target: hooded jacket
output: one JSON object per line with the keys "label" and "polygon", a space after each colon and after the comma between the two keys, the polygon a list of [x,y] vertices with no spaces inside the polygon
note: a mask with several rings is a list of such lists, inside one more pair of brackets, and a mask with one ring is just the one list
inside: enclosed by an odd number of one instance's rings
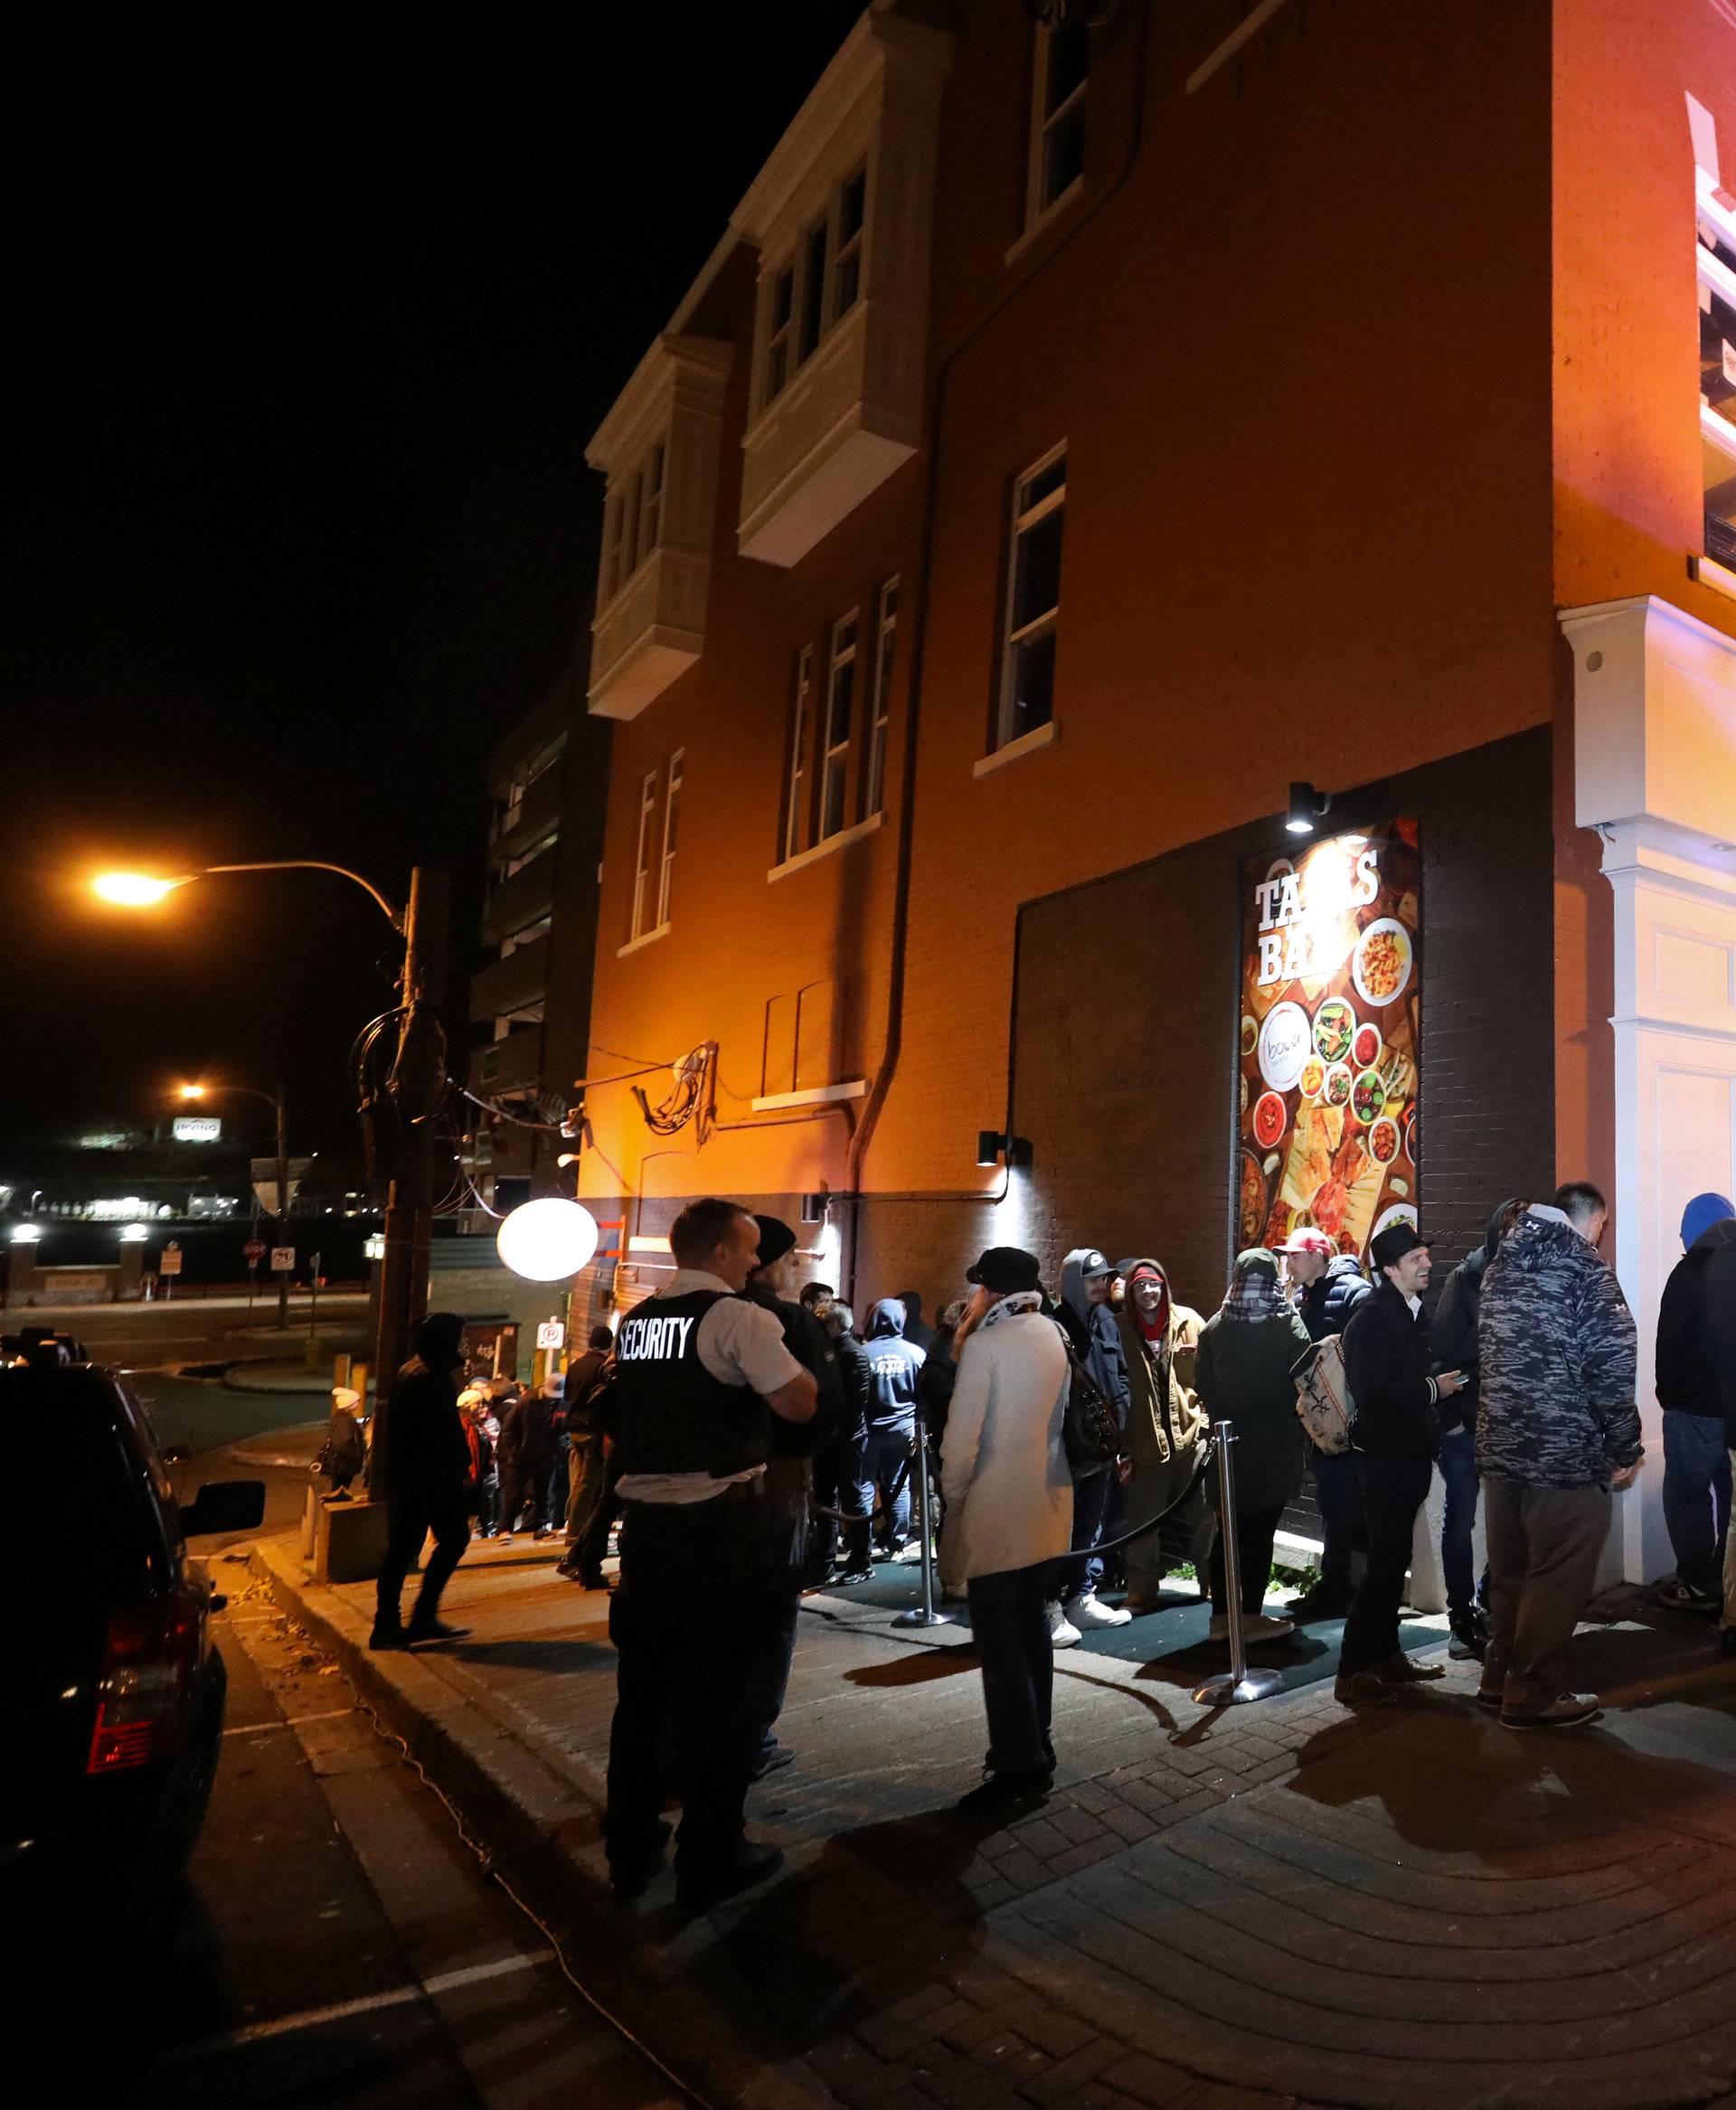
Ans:
{"label": "hooded jacket", "polygon": [[1340,1254],[1331,1261],[1323,1276],[1303,1291],[1297,1306],[1312,1342],[1344,1332],[1353,1312],[1373,1291],[1354,1255]]}
{"label": "hooded jacket", "polygon": [[870,1430],[910,1436],[913,1433],[918,1374],[925,1360],[922,1350],[904,1338],[905,1307],[897,1298],[882,1299],[871,1308],[864,1342],[873,1382],[868,1420]]}
{"label": "hooded jacket", "polygon": [[1206,1426],[1205,1417],[1188,1381],[1193,1377],[1202,1322],[1200,1314],[1175,1305],[1165,1272],[1155,1259],[1138,1258],[1123,1262],[1119,1270],[1130,1287],[1136,1273],[1153,1275],[1162,1286],[1163,1300],[1156,1324],[1149,1334],[1129,1295],[1118,1315],[1118,1328],[1129,1384],[1128,1427],[1137,1457],[1148,1445],[1161,1463],[1195,1448]]}
{"label": "hooded jacket", "polygon": [[1116,1315],[1107,1305],[1093,1305],[1087,1291],[1084,1270],[1087,1260],[1099,1258],[1095,1248],[1075,1248],[1065,1257],[1058,1315],[1079,1361],[1106,1399],[1122,1427],[1126,1426],[1129,1402],[1129,1377]]}
{"label": "hooded jacket", "polygon": [[462,1320],[434,1313],[420,1323],[414,1335],[418,1352],[401,1368],[391,1389],[384,1421],[384,1482],[388,1498],[437,1498],[463,1491],[471,1465],[469,1443],[457,1402]]}
{"label": "hooded jacket", "polygon": [[1430,1328],[1432,1356],[1439,1370],[1461,1371],[1467,1381],[1461,1392],[1439,1402],[1437,1409],[1443,1435],[1461,1427],[1475,1429],[1479,1394],[1477,1320],[1484,1276],[1502,1240],[1502,1219],[1510,1204],[1504,1202],[1488,1219],[1484,1243],[1474,1249],[1449,1273],[1441,1291]]}
{"label": "hooded jacket", "polygon": [[1524,1486],[1609,1488],[1611,1470],[1637,1461],[1643,1450],[1636,1395],[1637,1341],[1635,1323],[1611,1268],[1557,1210],[1534,1206],[1505,1237],[1484,1274],[1478,1323],[1480,1390],[1476,1451],[1477,1470]]}
{"label": "hooded jacket", "polygon": [[1665,1409],[1723,1419],[1730,1446],[1736,1448],[1736,1218],[1725,1218],[1703,1230],[1671,1272],[1660,1301],[1656,1333],[1656,1390],[1660,1404]]}

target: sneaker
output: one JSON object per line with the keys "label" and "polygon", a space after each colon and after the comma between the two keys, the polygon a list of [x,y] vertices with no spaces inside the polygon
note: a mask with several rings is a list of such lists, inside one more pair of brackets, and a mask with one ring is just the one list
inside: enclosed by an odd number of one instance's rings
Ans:
{"label": "sneaker", "polygon": [[1208,1639],[1212,1641],[1227,1641],[1230,1634],[1230,1626],[1228,1614],[1212,1614],[1208,1627]]}
{"label": "sneaker", "polygon": [[368,1645],[371,1651],[396,1650],[408,1649],[411,1639],[401,1625],[383,1625],[376,1622],[371,1632]]}
{"label": "sneaker", "polygon": [[991,1814],[1019,1807],[1030,1807],[1046,1798],[1052,1786],[1052,1770],[1033,1772],[989,1770],[979,1785],[960,1797],[955,1806],[962,1814]]}
{"label": "sneaker", "polygon": [[1487,1689],[1480,1687],[1475,1695],[1476,1703],[1488,1711],[1499,1714],[1504,1703],[1504,1692],[1500,1688]]}
{"label": "sneaker", "polygon": [[1288,1617],[1276,1617],[1261,1614],[1245,1617],[1243,1621],[1243,1639],[1250,1644],[1278,1641],[1294,1634],[1295,1623]]}
{"label": "sneaker", "polygon": [[1052,1646],[1058,1649],[1077,1644],[1081,1637],[1080,1629],[1071,1623],[1060,1603],[1051,1603],[1048,1607]]}
{"label": "sneaker", "polygon": [[1486,1627],[1472,1613],[1455,1613],[1450,1615],[1448,1654],[1454,1660],[1483,1660],[1486,1641]]}
{"label": "sneaker", "polygon": [[468,1636],[470,1629],[446,1622],[435,1617],[420,1617],[413,1615],[405,1631],[408,1643],[447,1643]]}
{"label": "sneaker", "polygon": [[1094,1593],[1076,1598],[1066,1608],[1064,1615],[1080,1630],[1118,1627],[1130,1623],[1133,1615],[1124,1608],[1117,1608],[1103,1603]]}
{"label": "sneaker", "polygon": [[832,1578],[830,1587],[854,1587],[861,1584],[873,1582],[875,1578],[872,1566],[856,1568],[849,1568],[838,1573]]}
{"label": "sneaker", "polygon": [[750,1776],[750,1780],[757,1781],[794,1763],[796,1755],[792,1748],[773,1738],[768,1747],[762,1749],[755,1762]]}
{"label": "sneaker", "polygon": [[553,1535],[552,1527],[537,1527],[533,1533],[533,1540],[540,1541],[546,1540]]}
{"label": "sneaker", "polygon": [[743,1842],[733,1859],[719,1866],[700,1868],[684,1867],[678,1855],[676,1871],[677,1900],[684,1911],[703,1911],[731,1896],[767,1879],[781,1867],[785,1857],[781,1849],[768,1845],[755,1845]]}
{"label": "sneaker", "polygon": [[1714,1615],[1722,1613],[1722,1594],[1703,1594],[1695,1590],[1678,1576],[1668,1579],[1655,1593],[1656,1602],[1666,1607]]}
{"label": "sneaker", "polygon": [[1445,1678],[1446,1672],[1443,1666],[1420,1663],[1401,1652],[1383,1661],[1375,1667],[1377,1675],[1382,1680],[1392,1684],[1437,1681]]}
{"label": "sneaker", "polygon": [[1339,1674],[1335,1681],[1334,1695],[1339,1704],[1352,1708],[1396,1703],[1396,1695],[1393,1690],[1382,1678],[1371,1671]]}
{"label": "sneaker", "polygon": [[1552,1729],[1581,1726],[1593,1720],[1601,1711],[1598,1697],[1590,1694],[1564,1693],[1544,1709],[1515,1714],[1504,1710],[1500,1717],[1501,1727],[1513,1729]]}
{"label": "sneaker", "polygon": [[498,1531],[495,1534],[495,1542],[499,1545],[511,1545],[513,1541],[513,1533],[509,1531],[503,1530]]}

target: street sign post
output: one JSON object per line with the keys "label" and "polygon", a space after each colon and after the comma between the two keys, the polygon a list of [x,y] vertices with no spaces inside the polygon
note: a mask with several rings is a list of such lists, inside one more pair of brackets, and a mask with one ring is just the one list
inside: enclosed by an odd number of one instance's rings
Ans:
{"label": "street sign post", "polygon": [[244,1248],[245,1258],[250,1266],[257,1266],[259,1261],[265,1258],[268,1248],[264,1241],[257,1239],[248,1240]]}
{"label": "street sign post", "polygon": [[292,1247],[272,1247],[269,1256],[269,1268],[274,1273],[294,1273],[297,1258],[296,1249]]}
{"label": "street sign post", "polygon": [[564,1346],[565,1330],[563,1323],[556,1318],[539,1322],[536,1337],[536,1345],[539,1350],[558,1352]]}
{"label": "street sign post", "polygon": [[160,1252],[157,1267],[158,1277],[164,1282],[165,1302],[172,1301],[173,1279],[181,1274],[183,1255],[181,1247],[175,1241],[167,1241]]}

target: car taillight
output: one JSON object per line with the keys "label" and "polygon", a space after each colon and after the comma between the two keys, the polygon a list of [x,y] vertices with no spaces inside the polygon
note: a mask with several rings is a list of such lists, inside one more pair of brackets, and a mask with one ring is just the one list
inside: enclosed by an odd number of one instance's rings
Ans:
{"label": "car taillight", "polygon": [[204,1606],[193,1594],[176,1591],[157,1606],[122,1609],[112,1615],[108,1629],[96,1722],[86,1767],[87,1775],[108,1774],[144,1765],[175,1752],[182,1737],[187,1696],[200,1655]]}

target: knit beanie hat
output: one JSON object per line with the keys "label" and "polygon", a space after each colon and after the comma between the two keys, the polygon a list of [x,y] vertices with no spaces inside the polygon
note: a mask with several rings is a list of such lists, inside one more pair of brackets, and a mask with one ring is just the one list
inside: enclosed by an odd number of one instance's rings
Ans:
{"label": "knit beanie hat", "polygon": [[1681,1235],[1684,1250],[1691,1248],[1704,1232],[1714,1224],[1736,1215],[1736,1209],[1726,1196],[1709,1192],[1696,1195],[1686,1204],[1682,1220]]}

